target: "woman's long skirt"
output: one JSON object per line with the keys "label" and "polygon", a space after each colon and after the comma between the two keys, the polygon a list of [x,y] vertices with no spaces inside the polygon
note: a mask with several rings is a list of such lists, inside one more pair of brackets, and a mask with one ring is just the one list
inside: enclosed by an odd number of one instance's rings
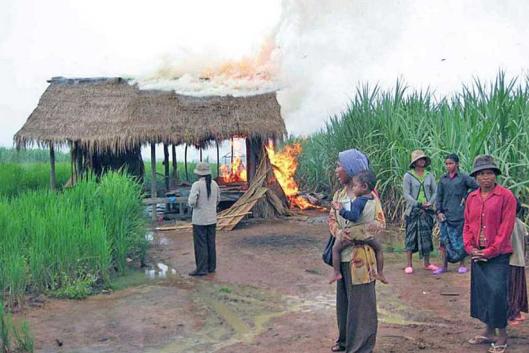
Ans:
{"label": "woman's long skirt", "polygon": [[339,333],[338,343],[346,348],[346,353],[369,353],[373,352],[376,342],[377,328],[378,323],[376,302],[375,281],[367,284],[356,285],[352,285],[351,280],[351,266],[350,262],[341,262],[341,271],[343,279],[337,282],[337,296],[336,301],[337,317]]}
{"label": "woman's long skirt", "polygon": [[433,250],[432,232],[434,224],[434,214],[432,210],[427,210],[417,207],[413,207],[409,216],[406,217],[405,250],[414,253],[419,252],[420,257],[428,256]]}
{"label": "woman's long skirt", "polygon": [[508,303],[508,287],[510,270],[509,267],[509,255],[500,255],[487,261],[472,261],[471,274],[471,295],[470,299],[471,303],[471,316],[478,319],[491,328],[505,328],[507,325]]}
{"label": "woman's long skirt", "polygon": [[526,277],[525,272],[525,268],[516,266],[510,266],[509,296],[508,302],[509,308],[508,317],[510,321],[520,314],[522,311],[526,313],[529,311],[528,302]]}

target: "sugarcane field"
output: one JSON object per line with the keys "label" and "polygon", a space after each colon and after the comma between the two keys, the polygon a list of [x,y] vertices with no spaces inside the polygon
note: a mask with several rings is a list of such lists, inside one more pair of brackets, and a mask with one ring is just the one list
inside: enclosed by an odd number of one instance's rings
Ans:
{"label": "sugarcane field", "polygon": [[454,0],[346,1],[342,0],[133,1],[6,0],[0,19],[0,235],[0,353],[290,353],[294,352],[401,353],[415,352],[496,353],[529,353],[529,77],[528,4],[518,0],[470,2]]}

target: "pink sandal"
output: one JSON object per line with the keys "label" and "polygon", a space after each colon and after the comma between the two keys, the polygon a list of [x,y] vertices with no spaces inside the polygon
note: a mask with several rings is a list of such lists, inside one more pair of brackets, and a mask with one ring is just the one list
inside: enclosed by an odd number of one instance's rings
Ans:
{"label": "pink sandal", "polygon": [[435,271],[439,269],[439,267],[433,264],[429,264],[429,265],[424,267],[426,270]]}
{"label": "pink sandal", "polygon": [[410,266],[409,266],[405,268],[404,271],[407,274],[412,274],[414,271],[412,267]]}

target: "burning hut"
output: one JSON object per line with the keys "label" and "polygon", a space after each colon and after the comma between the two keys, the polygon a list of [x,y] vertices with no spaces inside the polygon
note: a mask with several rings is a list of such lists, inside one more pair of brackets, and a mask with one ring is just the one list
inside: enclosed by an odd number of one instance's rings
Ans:
{"label": "burning hut", "polygon": [[[275,92],[243,97],[223,96],[198,97],[179,95],[172,91],[142,90],[121,78],[103,78],[77,79],[53,78],[36,107],[22,128],[16,133],[14,140],[17,148],[25,148],[34,144],[50,149],[51,173],[51,186],[55,188],[54,151],[57,146],[70,146],[72,158],[72,178],[73,182],[89,171],[100,173],[107,169],[115,169],[126,166],[137,175],[143,175],[143,164],[140,151],[141,146],[151,145],[151,162],[156,165],[155,144],[164,144],[165,174],[166,187],[169,188],[169,147],[172,146],[173,168],[176,169],[175,146],[183,144],[200,148],[216,145],[218,154],[218,142],[235,138],[245,138],[246,168],[248,191],[262,193],[252,211],[258,216],[265,217],[286,213],[288,201],[274,176],[264,145],[282,138],[286,131]],[[157,202],[155,167],[153,172],[153,184],[151,188],[151,200]]]}

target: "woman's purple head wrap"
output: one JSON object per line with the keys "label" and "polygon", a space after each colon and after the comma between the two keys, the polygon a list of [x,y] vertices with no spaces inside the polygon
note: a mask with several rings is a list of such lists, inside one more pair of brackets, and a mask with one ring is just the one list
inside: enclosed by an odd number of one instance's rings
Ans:
{"label": "woman's purple head wrap", "polygon": [[351,177],[355,175],[361,171],[369,169],[369,162],[366,156],[361,152],[355,149],[348,149],[350,150],[343,151],[339,153],[338,158],[341,165],[345,170],[348,176]]}

